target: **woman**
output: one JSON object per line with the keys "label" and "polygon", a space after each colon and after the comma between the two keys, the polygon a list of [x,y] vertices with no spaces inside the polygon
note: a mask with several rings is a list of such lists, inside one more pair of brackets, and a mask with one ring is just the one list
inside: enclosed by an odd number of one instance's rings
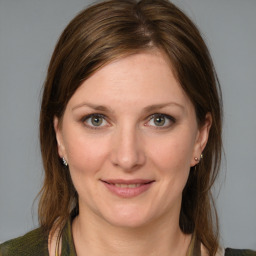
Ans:
{"label": "woman", "polygon": [[[210,190],[218,173],[221,155],[221,128],[222,124],[221,95],[216,74],[207,48],[194,24],[174,5],[164,0],[148,1],[125,1],[113,0],[100,3],[85,10],[72,20],[61,36],[51,59],[45,84],[40,117],[40,133],[41,149],[45,172],[45,180],[40,196],[39,212],[40,228],[29,233],[23,237],[7,242],[0,247],[2,255],[221,255],[225,253],[219,248],[218,233],[218,223]],[[242,251],[227,249],[225,255],[256,255],[251,251]]]}

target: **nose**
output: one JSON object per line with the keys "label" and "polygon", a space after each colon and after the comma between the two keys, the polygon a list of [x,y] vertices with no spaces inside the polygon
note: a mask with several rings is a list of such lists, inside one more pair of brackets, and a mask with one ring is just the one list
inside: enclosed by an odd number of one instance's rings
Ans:
{"label": "nose", "polygon": [[145,164],[146,158],[141,137],[139,133],[136,128],[128,127],[120,128],[114,135],[113,142],[112,146],[111,159],[112,164],[127,172],[131,172],[137,169]]}

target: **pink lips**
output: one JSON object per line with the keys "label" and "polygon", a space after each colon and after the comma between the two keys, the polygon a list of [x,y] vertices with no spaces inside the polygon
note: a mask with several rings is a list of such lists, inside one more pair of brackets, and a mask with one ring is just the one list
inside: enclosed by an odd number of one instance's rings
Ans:
{"label": "pink lips", "polygon": [[147,190],[151,187],[154,181],[154,180],[137,179],[129,180],[116,179],[114,180],[101,180],[108,190],[109,190],[116,195],[125,198],[129,198],[137,196],[141,194]]}

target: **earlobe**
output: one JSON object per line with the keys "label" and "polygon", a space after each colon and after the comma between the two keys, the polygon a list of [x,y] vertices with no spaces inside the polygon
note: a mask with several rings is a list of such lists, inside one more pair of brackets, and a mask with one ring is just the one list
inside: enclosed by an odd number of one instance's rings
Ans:
{"label": "earlobe", "polygon": [[59,117],[58,119],[55,115],[53,121],[56,138],[58,151],[59,156],[62,158],[64,157],[64,153],[65,149],[63,145],[62,132],[61,134],[60,124]]}
{"label": "earlobe", "polygon": [[193,156],[191,162],[191,166],[194,166],[199,163],[202,158],[203,154],[203,151],[207,143],[212,123],[212,115],[209,113],[207,113],[205,117],[205,121],[203,125],[199,128],[197,136],[195,145],[194,150]]}

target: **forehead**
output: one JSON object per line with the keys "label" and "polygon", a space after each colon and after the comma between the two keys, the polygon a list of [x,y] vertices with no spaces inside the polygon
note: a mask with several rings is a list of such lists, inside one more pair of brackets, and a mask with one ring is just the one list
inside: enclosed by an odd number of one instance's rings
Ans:
{"label": "forehead", "polygon": [[101,68],[85,81],[84,81],[71,98],[68,105],[81,104],[85,101],[91,101],[103,104],[112,104],[116,103],[121,105],[128,104],[132,105],[139,102],[143,105],[150,104],[158,104],[169,101],[174,101],[181,105],[185,106],[191,103],[174,75],[170,61],[166,55],[158,49],[153,51],[148,51],[135,54],[115,60]]}

